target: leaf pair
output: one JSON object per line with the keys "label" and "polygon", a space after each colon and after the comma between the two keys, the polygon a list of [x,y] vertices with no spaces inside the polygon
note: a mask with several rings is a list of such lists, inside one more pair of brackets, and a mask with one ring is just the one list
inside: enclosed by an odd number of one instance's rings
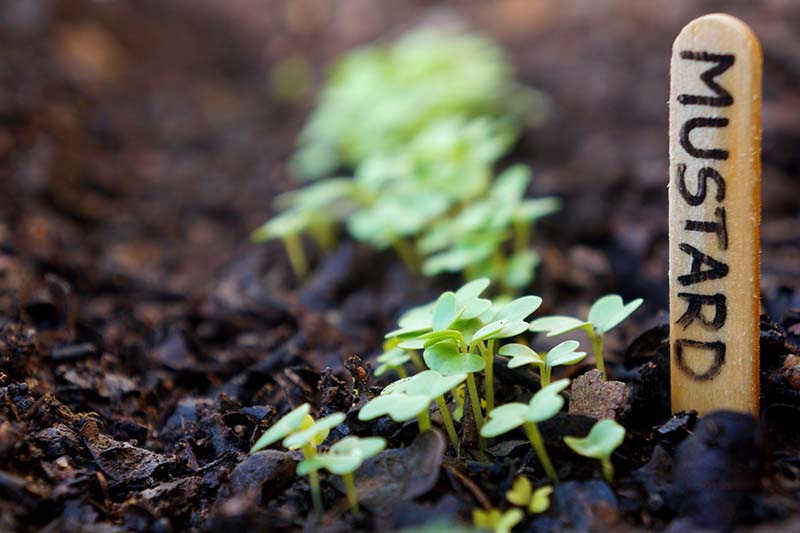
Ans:
{"label": "leaf pair", "polygon": [[517,402],[508,403],[496,408],[489,413],[489,418],[481,430],[481,435],[488,438],[496,437],[529,423],[540,423],[553,417],[560,411],[564,404],[564,400],[560,393],[570,385],[570,379],[561,379],[541,389],[533,396],[528,404]]}
{"label": "leaf pair", "polygon": [[376,455],[386,447],[386,440],[380,437],[371,437],[361,438],[354,436],[349,436],[335,443],[324,453],[319,453],[300,462],[297,468],[298,475],[305,475],[323,468],[336,475],[352,474],[362,465],[364,461]]}
{"label": "leaf pair", "polygon": [[381,394],[368,402],[359,412],[358,418],[363,421],[370,420],[386,415],[396,422],[403,422],[412,419],[428,409],[430,405],[435,399],[464,382],[466,374],[457,374],[444,376],[434,370],[427,370],[409,378],[401,379],[387,386]]}
{"label": "leaf pair", "polygon": [[607,295],[599,299],[591,306],[587,320],[583,321],[573,317],[563,316],[552,316],[540,318],[530,323],[530,332],[547,332],[547,336],[555,336],[564,334],[581,328],[586,329],[591,333],[595,332],[601,335],[605,334],[627,318],[643,303],[643,299],[636,299],[625,305],[620,295]]}
{"label": "leaf pair", "polygon": [[586,353],[575,351],[579,346],[578,341],[568,340],[559,344],[546,353],[545,358],[543,358],[536,352],[527,346],[520,344],[510,344],[502,346],[498,352],[499,355],[511,357],[511,359],[508,363],[508,368],[518,368],[529,364],[542,368],[551,368],[557,366],[576,364],[585,358]]}
{"label": "leaf pair", "polygon": [[283,446],[289,449],[298,449],[308,445],[316,446],[322,443],[327,437],[331,429],[345,421],[345,415],[341,413],[335,413],[316,421],[309,415],[310,407],[309,403],[305,403],[286,414],[268,429],[256,442],[251,449],[250,454],[263,449],[278,441],[283,439]]}

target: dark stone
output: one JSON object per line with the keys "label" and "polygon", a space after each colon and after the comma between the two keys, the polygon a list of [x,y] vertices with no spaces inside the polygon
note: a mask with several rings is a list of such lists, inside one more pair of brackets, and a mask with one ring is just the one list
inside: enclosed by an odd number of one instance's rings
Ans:
{"label": "dark stone", "polygon": [[613,491],[603,480],[591,480],[582,482],[576,481],[564,482],[556,485],[552,497],[552,509],[553,513],[566,519],[569,524],[562,524],[561,530],[580,531],[606,531],[619,520],[619,511],[617,499]]}
{"label": "dark stone", "polygon": [[746,519],[752,496],[758,489],[761,466],[762,438],[756,419],[750,415],[725,411],[717,411],[702,418],[697,424],[694,434],[679,445],[675,453],[673,475],[675,482],[678,512],[692,521],[697,527],[726,528]]}
{"label": "dark stone", "polygon": [[262,496],[262,501],[269,501],[293,483],[295,479],[295,462],[288,453],[274,450],[264,450],[250,455],[233,470],[229,483],[229,487],[233,495],[243,494],[249,492],[259,492]]}

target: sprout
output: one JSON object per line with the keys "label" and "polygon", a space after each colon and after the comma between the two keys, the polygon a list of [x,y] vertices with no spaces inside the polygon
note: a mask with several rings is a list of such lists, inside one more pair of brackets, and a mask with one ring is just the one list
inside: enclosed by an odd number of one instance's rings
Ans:
{"label": "sprout", "polygon": [[528,404],[515,402],[499,406],[489,413],[489,419],[481,430],[481,435],[490,438],[501,435],[519,427],[523,427],[545,471],[550,479],[557,483],[558,477],[547,452],[537,424],[551,418],[557,414],[564,404],[564,400],[559,393],[569,386],[570,379],[561,379],[539,390],[532,398]]}
{"label": "sprout", "polygon": [[399,348],[394,348],[377,357],[377,362],[381,363],[375,370],[374,375],[378,377],[393,369],[403,378],[407,377],[407,374],[403,365],[411,360],[411,356],[404,350]]}
{"label": "sprout", "polygon": [[526,508],[529,513],[538,514],[545,512],[550,507],[550,497],[554,488],[550,485],[543,486],[538,488],[534,491],[530,482],[527,477],[519,476],[515,480],[510,491],[506,492],[506,497],[509,502],[520,507]]}
{"label": "sprout", "polygon": [[493,508],[487,511],[480,509],[473,509],[473,524],[476,528],[489,530],[493,533],[510,533],[514,526],[522,521],[524,514],[520,509],[515,508],[502,512],[497,509]]}
{"label": "sprout", "polygon": [[500,355],[513,357],[508,363],[508,368],[517,368],[529,364],[537,366],[540,370],[541,383],[543,387],[550,384],[552,367],[579,363],[587,353],[574,351],[580,346],[577,341],[569,340],[559,344],[547,352],[544,359],[537,353],[527,346],[520,344],[511,344],[505,345],[497,352]]}
{"label": "sprout", "polygon": [[605,378],[605,370],[603,350],[604,335],[632,314],[642,303],[643,299],[637,299],[625,304],[619,295],[606,295],[597,300],[590,308],[587,322],[576,318],[565,316],[556,316],[544,317],[533,321],[530,325],[530,331],[537,332],[547,332],[547,336],[558,336],[579,329],[583,329],[589,337],[594,353],[597,367]]}
{"label": "sprout", "polygon": [[447,392],[461,384],[467,378],[464,373],[445,376],[433,370],[427,370],[412,377],[398,380],[385,388],[381,395],[374,398],[361,408],[358,416],[359,420],[365,421],[388,415],[396,422],[404,422],[417,416],[419,431],[425,431],[431,427],[429,409],[430,403],[435,401],[442,415],[446,430],[454,448],[458,449],[458,440],[454,425],[443,396]]}
{"label": "sprout", "polygon": [[308,263],[302,245],[300,236],[309,224],[304,214],[294,210],[288,210],[278,215],[264,224],[259,228],[252,232],[251,239],[255,242],[262,242],[277,238],[282,239],[292,270],[298,280],[305,277],[308,271]]}
{"label": "sprout", "polygon": [[568,436],[564,437],[565,443],[575,452],[582,456],[600,460],[604,477],[608,483],[613,483],[614,469],[611,456],[615,449],[621,445],[625,438],[626,434],[625,428],[612,419],[604,419],[594,424],[587,436],[583,438]]}
{"label": "sprout", "polygon": [[328,452],[319,454],[305,459],[298,464],[298,474],[303,475],[310,474],[324,468],[330,472],[343,477],[347,496],[353,514],[358,514],[358,503],[353,474],[366,460],[376,455],[386,447],[386,440],[380,437],[373,437],[361,438],[354,436],[344,438],[331,446]]}
{"label": "sprout", "polygon": [[[308,403],[304,403],[282,417],[259,438],[249,452],[254,453],[282,439],[283,446],[291,450],[301,449],[305,459],[312,458],[317,455],[317,446],[324,442],[332,428],[342,423],[346,416],[342,413],[335,413],[315,422],[309,413],[310,407]],[[322,512],[322,500],[318,476],[315,470],[308,473],[311,488],[313,505],[317,514]]]}

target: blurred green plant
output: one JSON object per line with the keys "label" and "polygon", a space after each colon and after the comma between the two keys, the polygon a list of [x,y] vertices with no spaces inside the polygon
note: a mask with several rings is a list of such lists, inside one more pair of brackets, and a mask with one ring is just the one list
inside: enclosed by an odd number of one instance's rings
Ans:
{"label": "blurred green plant", "polygon": [[550,384],[552,368],[556,366],[570,365],[578,363],[586,356],[585,352],[574,351],[579,347],[578,341],[568,340],[559,344],[546,353],[544,358],[527,346],[522,344],[511,344],[505,345],[498,350],[498,355],[513,357],[508,363],[509,368],[518,368],[529,364],[539,368],[542,387]]}
{"label": "blurred green plant", "polygon": [[473,523],[474,527],[481,531],[485,530],[494,533],[510,533],[514,527],[521,522],[524,517],[524,512],[516,508],[509,509],[504,512],[494,508],[488,510],[478,509],[473,509]]}
{"label": "blurred green plant", "polygon": [[[343,223],[351,236],[379,250],[393,248],[410,271],[432,276],[445,272],[461,272],[470,280],[483,275],[499,282],[505,291],[513,293],[530,284],[539,256],[529,247],[532,228],[537,220],[560,209],[557,198],[523,199],[531,178],[530,170],[522,165],[512,166],[494,180],[494,167],[518,139],[523,123],[541,117],[546,104],[538,92],[514,83],[509,64],[501,49],[490,41],[476,35],[425,30],[411,33],[394,44],[377,44],[351,51],[332,69],[317,106],[300,136],[299,149],[291,162],[296,175],[316,182],[302,189],[281,195],[275,200],[279,213],[252,234],[255,241],[282,239],[297,277],[303,277],[309,268],[300,237],[307,233],[325,250],[335,244],[336,228]],[[341,169],[352,169],[352,178],[332,177]]]}
{"label": "blurred green plant", "polygon": [[514,481],[511,489],[506,494],[507,500],[514,505],[524,508],[530,513],[535,514],[539,514],[544,512],[550,507],[550,497],[553,491],[553,486],[549,485],[541,486],[534,490],[530,480],[524,476],[518,476]]}

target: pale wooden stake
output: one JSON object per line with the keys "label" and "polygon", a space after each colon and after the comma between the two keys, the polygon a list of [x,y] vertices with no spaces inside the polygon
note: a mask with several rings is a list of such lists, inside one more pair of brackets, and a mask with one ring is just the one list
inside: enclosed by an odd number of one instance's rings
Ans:
{"label": "pale wooden stake", "polygon": [[730,15],[714,14],[697,18],[683,29],[674,42],[671,61],[669,227],[670,271],[670,334],[672,410],[677,411],[695,409],[701,414],[722,408],[759,414],[759,287],[761,96],[762,58],[759,43],[748,26]]}

